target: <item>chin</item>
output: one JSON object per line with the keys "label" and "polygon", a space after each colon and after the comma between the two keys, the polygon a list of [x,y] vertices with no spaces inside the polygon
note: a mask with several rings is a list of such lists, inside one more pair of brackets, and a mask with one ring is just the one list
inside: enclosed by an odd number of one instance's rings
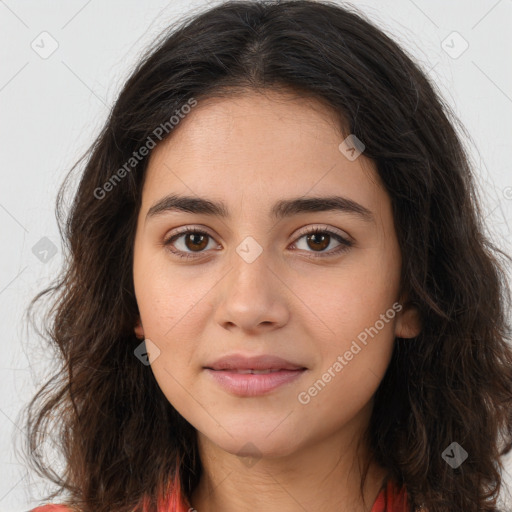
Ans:
{"label": "chin", "polygon": [[225,433],[220,437],[217,435],[207,436],[210,441],[226,452],[243,457],[249,457],[257,459],[264,457],[267,458],[277,458],[286,456],[296,451],[298,447],[297,438],[293,436],[291,432],[275,432],[269,435],[272,429],[246,429],[242,432],[234,432],[233,430],[227,429],[233,437]]}

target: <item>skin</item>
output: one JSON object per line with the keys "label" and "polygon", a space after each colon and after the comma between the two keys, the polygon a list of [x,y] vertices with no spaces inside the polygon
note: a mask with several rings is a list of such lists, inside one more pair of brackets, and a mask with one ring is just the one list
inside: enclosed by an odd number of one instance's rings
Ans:
{"label": "skin", "polygon": [[[145,178],[134,246],[133,278],[140,315],[134,332],[153,341],[161,352],[150,366],[162,391],[179,413],[197,429],[203,475],[190,503],[199,512],[232,512],[249,509],[258,512],[334,511],[369,512],[384,480],[385,470],[372,463],[364,492],[365,506],[359,493],[360,472],[358,467],[368,456],[367,446],[355,447],[371,416],[374,395],[390,361],[395,336],[406,338],[417,336],[420,330],[418,315],[399,294],[401,255],[395,232],[389,196],[379,182],[373,163],[362,155],[352,162],[337,148],[344,138],[331,111],[322,103],[290,95],[247,91],[234,97],[203,100],[178,124],[171,136],[152,151]],[[309,368],[301,377],[263,396],[240,397],[230,394],[209,378],[202,366],[233,351],[246,355],[273,354]],[[307,196],[326,196],[334,193],[348,197],[372,211],[376,222],[368,223],[357,216],[342,212],[305,212],[277,221],[269,216],[270,209],[277,200]],[[307,405],[296,399],[329,369],[364,329],[372,326],[396,301],[404,306]],[[168,212],[145,222],[147,210],[158,200],[170,192],[224,201],[233,217],[227,219],[182,212]],[[163,244],[179,227],[203,228],[211,236],[199,251],[186,235],[174,241],[173,248],[196,256],[188,260],[173,255]],[[333,237],[327,247],[309,243],[302,231],[315,227],[328,228],[355,242],[347,251],[333,255],[339,244]],[[235,250],[248,235],[254,238],[263,249],[259,257],[249,264]]]}

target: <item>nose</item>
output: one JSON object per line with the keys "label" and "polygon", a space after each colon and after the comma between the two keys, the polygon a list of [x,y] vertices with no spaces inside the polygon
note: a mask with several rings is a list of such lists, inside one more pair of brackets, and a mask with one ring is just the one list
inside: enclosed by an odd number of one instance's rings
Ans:
{"label": "nose", "polygon": [[[215,317],[218,324],[227,329],[232,329],[237,327],[247,333],[254,333],[259,330],[263,329],[267,330],[282,327],[289,319],[289,292],[275,265],[271,263],[270,251],[261,249],[256,257],[254,251],[255,247],[251,247],[250,241],[247,246],[249,252],[238,251],[233,255],[231,268],[218,287]],[[250,257],[246,257],[248,253]]]}

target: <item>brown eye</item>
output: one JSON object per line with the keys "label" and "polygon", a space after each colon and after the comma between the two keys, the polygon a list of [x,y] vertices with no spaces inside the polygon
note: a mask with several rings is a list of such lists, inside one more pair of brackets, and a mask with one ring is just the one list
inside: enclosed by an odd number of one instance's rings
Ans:
{"label": "brown eye", "polygon": [[192,233],[185,234],[184,237],[186,247],[193,251],[200,250],[204,249],[207,245],[207,239],[208,235],[196,232],[190,232]]}
{"label": "brown eye", "polygon": [[[330,230],[317,227],[302,234],[297,240],[306,239],[306,249],[311,249],[306,251],[307,252],[313,253],[311,257],[324,257],[335,256],[349,249],[354,244],[340,235]],[[339,246],[330,251],[324,251],[330,245],[333,240],[339,243]],[[294,245],[298,245],[296,241]]]}
{"label": "brown eye", "polygon": [[[195,229],[185,229],[180,232],[172,236],[164,242],[164,246],[168,246],[168,250],[175,255],[182,258],[194,258],[193,253],[202,253],[208,245],[208,241],[213,238],[208,233]],[[177,245],[182,247],[173,248],[178,241]]]}
{"label": "brown eye", "polygon": [[322,233],[314,233],[307,235],[307,239],[308,243],[312,249],[319,250],[323,250],[329,246],[330,240],[330,235],[320,234]]}

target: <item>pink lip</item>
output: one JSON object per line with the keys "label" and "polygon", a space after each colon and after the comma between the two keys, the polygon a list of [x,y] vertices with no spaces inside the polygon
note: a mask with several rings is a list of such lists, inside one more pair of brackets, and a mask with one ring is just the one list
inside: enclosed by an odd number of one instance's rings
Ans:
{"label": "pink lip", "polygon": [[[204,367],[208,374],[227,391],[238,396],[258,396],[269,392],[300,377],[308,369],[302,365],[292,362],[277,356],[267,355],[251,356],[247,357],[240,354],[231,354],[220,358]],[[246,374],[238,373],[238,370],[252,370],[279,370],[264,374]]]}
{"label": "pink lip", "polygon": [[305,368],[293,370],[281,370],[265,374],[246,374],[236,373],[236,370],[215,370],[210,368],[206,368],[207,373],[211,375],[214,380],[229,392],[235,395],[248,397],[261,395],[269,392],[284,384],[289,383],[301,376],[306,370]]}

